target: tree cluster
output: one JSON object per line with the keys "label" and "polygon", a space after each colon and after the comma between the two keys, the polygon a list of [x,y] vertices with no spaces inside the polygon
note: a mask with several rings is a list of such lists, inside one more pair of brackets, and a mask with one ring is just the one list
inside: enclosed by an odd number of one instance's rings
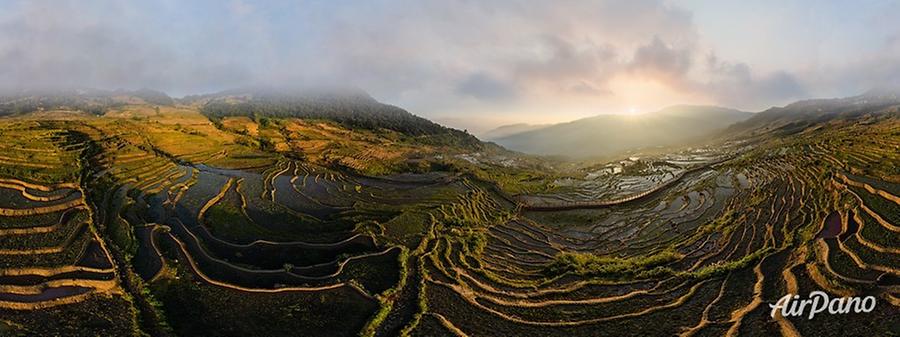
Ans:
{"label": "tree cluster", "polygon": [[211,99],[201,108],[201,112],[212,120],[217,120],[224,117],[245,116],[266,124],[270,122],[269,118],[282,118],[289,117],[311,119],[322,119],[335,121],[349,128],[355,128],[373,130],[387,129],[441,144],[476,146],[480,143],[476,138],[462,131],[448,128],[412,114],[398,107],[378,102],[367,95],[320,95],[298,96],[269,94],[271,95],[257,95],[241,100],[236,100],[232,97]]}

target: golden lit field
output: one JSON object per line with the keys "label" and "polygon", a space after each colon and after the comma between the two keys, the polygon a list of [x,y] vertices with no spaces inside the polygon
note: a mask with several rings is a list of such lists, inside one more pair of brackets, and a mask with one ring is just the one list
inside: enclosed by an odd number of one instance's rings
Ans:
{"label": "golden lit field", "polygon": [[[872,296],[879,304],[867,316],[887,324],[867,331],[885,336],[897,322],[900,227],[898,110],[808,125],[788,123],[770,132],[750,133],[699,148],[676,149],[602,163],[570,163],[554,170],[558,161],[521,155],[492,146],[464,147],[459,134],[405,132],[325,119],[269,116],[206,117],[193,104],[164,107],[125,104],[102,116],[76,114],[46,121],[27,115],[0,120],[0,332],[60,334],[91,330],[110,335],[241,335],[292,336],[299,330],[312,335],[411,336],[454,335],[479,336],[682,336],[853,335],[861,332],[856,315],[804,317],[769,316],[769,306],[785,294],[804,294],[818,289],[832,296]],[[35,322],[47,312],[57,317],[78,317],[71,326],[57,320],[45,327]],[[40,116],[64,116],[65,111],[43,111]]]}

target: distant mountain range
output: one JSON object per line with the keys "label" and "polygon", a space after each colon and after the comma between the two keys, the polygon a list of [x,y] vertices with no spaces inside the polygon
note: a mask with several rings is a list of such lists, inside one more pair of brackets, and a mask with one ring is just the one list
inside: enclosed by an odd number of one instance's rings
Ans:
{"label": "distant mountain range", "polygon": [[466,132],[446,127],[392,105],[381,103],[362,90],[338,88],[318,89],[288,89],[261,87],[247,87],[208,94],[187,96],[176,100],[161,92],[147,89],[134,91],[116,90],[80,89],[12,92],[0,95],[0,116],[25,114],[40,111],[76,111],[102,115],[113,109],[129,105],[171,106],[177,104],[192,107],[215,122],[224,117],[246,116],[255,119],[259,117],[288,117],[329,120],[337,122],[347,127],[373,130],[388,129],[416,138],[421,144],[454,145],[476,149],[483,145],[478,139]]}
{"label": "distant mountain range", "polygon": [[844,98],[820,99],[803,100],[781,107],[774,107],[755,114],[753,117],[730,126],[725,132],[730,134],[745,133],[757,133],[773,131],[784,133],[790,133],[802,130],[815,124],[841,118],[851,118],[866,114],[881,113],[896,113],[900,104],[900,95],[894,90],[871,90],[863,94]]}
{"label": "distant mountain range", "polygon": [[488,133],[499,136],[485,138],[512,150],[541,155],[559,155],[576,158],[583,158],[610,155],[627,150],[649,147],[674,145],[712,135],[716,132],[730,125],[753,117],[752,113],[732,109],[710,106],[677,105],[655,112],[638,115],[602,115],[546,126],[512,125],[496,129]]}
{"label": "distant mountain range", "polygon": [[[862,95],[843,98],[805,100],[755,113],[713,106],[679,105],[640,115],[601,115],[558,124],[531,125],[522,123],[503,126],[483,133],[481,139],[494,142],[508,149],[531,154],[564,156],[576,159],[614,155],[626,151],[664,146],[676,146],[713,137],[775,132],[784,134],[798,132],[823,121],[881,112],[900,113],[900,98],[897,90],[870,90]],[[294,117],[333,120],[348,127],[374,130],[389,129],[417,138],[424,144],[452,144],[475,149],[483,147],[483,143],[467,132],[445,127],[395,106],[379,102],[363,91],[342,89],[292,90],[265,88],[241,88],[210,94],[172,98],[160,91],[144,89],[134,91],[86,89],[47,91],[22,91],[0,95],[0,116],[24,114],[37,111],[81,111],[101,116],[111,109],[127,105],[191,106],[214,121],[228,116],[267,117]]]}
{"label": "distant mountain range", "polygon": [[498,127],[485,132],[481,136],[481,138],[489,140],[497,139],[502,138],[516,134],[535,130],[547,127],[554,124],[536,124],[518,123]]}
{"label": "distant mountain range", "polygon": [[101,115],[111,108],[131,104],[174,105],[175,101],[163,92],[147,89],[143,89],[131,91],[120,90],[80,89],[70,89],[66,90],[25,90],[0,94],[0,116],[21,114],[43,110],[73,110],[87,112],[97,115]]}

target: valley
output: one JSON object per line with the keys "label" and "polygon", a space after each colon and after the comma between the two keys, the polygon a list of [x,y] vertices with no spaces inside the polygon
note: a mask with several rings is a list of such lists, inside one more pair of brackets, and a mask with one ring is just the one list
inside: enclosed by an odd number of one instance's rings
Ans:
{"label": "valley", "polygon": [[[359,95],[298,98],[227,92],[172,101],[133,96],[105,99],[74,97],[77,103],[22,105],[0,120],[0,335],[32,336],[93,334],[123,336],[718,336],[890,336],[900,330],[900,101],[893,97],[827,101],[788,106],[802,113],[764,112],[743,120],[729,136],[662,151],[634,151],[610,161],[564,161],[514,152]],[[770,316],[770,305],[786,294],[805,294],[819,290],[833,296],[874,296],[878,302],[871,312],[807,317]]]}

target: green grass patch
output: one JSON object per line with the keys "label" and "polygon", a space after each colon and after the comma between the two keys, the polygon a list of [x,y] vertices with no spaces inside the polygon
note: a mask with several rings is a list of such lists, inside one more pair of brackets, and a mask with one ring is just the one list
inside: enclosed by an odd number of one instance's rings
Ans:
{"label": "green grass patch", "polygon": [[663,266],[680,259],[684,256],[673,250],[665,250],[651,255],[626,258],[604,256],[600,256],[588,253],[566,252],[558,254],[553,262],[546,268],[551,274],[561,274],[571,272],[580,275],[613,278],[652,278],[675,273],[669,268]]}

